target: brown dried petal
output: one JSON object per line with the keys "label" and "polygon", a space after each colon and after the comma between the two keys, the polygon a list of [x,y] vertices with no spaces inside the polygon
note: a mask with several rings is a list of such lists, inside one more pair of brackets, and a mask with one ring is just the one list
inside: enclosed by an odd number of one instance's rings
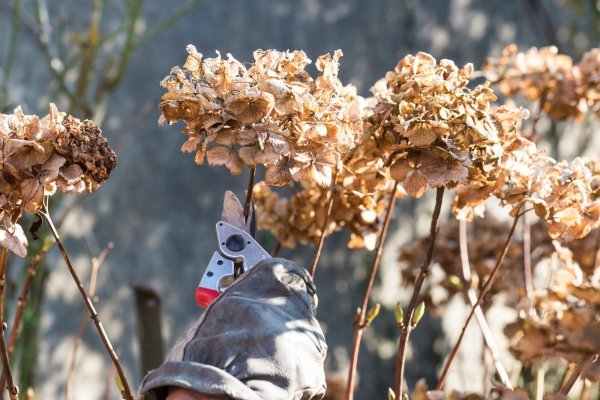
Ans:
{"label": "brown dried petal", "polygon": [[234,114],[241,124],[248,125],[260,121],[270,113],[274,106],[275,101],[272,94],[264,92],[250,92],[246,93],[241,93],[233,97],[227,104],[228,109]]}
{"label": "brown dried petal", "polygon": [[228,147],[218,146],[213,146],[207,150],[207,157],[209,165],[223,165],[227,167],[233,175],[240,175],[243,169],[243,164],[241,159],[239,158],[236,150]]}
{"label": "brown dried petal", "polygon": [[84,172],[79,164],[72,164],[61,168],[60,173],[61,177],[68,183],[66,184],[72,184],[82,179]]}
{"label": "brown dried petal", "polygon": [[289,184],[292,180],[292,176],[289,167],[286,163],[280,163],[267,167],[265,171],[265,182],[267,185],[278,186],[283,186]]}
{"label": "brown dried petal", "polygon": [[23,207],[26,211],[30,212],[34,212],[41,208],[43,200],[44,194],[44,188],[37,179],[33,178],[23,180],[20,186],[21,190],[21,194],[23,202]]}
{"label": "brown dried petal", "polygon": [[413,197],[418,198],[424,193],[427,188],[427,181],[423,175],[418,170],[414,170],[409,172],[403,182],[403,186],[406,191],[409,195]]}
{"label": "brown dried petal", "polygon": [[57,178],[59,173],[59,169],[65,164],[66,160],[65,158],[59,155],[54,153],[44,164],[41,168],[40,181],[40,183],[44,185],[49,183]]}
{"label": "brown dried petal", "polygon": [[29,140],[11,139],[9,142],[10,154],[6,157],[6,161],[16,168],[25,170],[32,167],[32,166],[44,163],[50,155],[50,153],[46,151],[44,147],[35,141]]}

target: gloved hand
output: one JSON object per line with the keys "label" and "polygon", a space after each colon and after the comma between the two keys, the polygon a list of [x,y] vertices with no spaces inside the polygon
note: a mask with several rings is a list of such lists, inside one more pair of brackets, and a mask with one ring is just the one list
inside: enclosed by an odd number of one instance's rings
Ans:
{"label": "gloved hand", "polygon": [[265,260],[246,272],[219,297],[212,303],[201,317],[178,341],[172,350],[168,360],[158,368],[149,372],[142,381],[140,392],[144,400],[164,400],[170,389],[185,388],[197,393],[199,399],[280,400],[296,400],[321,399],[326,390],[324,368],[324,361],[327,348],[323,334],[315,318],[316,296],[314,284],[306,270],[287,260],[275,258]]}

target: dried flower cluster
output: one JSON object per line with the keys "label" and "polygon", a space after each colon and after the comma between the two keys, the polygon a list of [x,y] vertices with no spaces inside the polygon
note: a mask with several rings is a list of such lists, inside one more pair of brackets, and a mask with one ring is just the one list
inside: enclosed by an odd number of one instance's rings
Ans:
{"label": "dried flower cluster", "polygon": [[[513,211],[521,210],[521,205],[527,203],[533,206],[538,217],[546,221],[548,225],[548,232],[551,237],[566,242],[586,236],[591,230],[600,226],[600,200],[596,196],[592,187],[593,173],[584,160],[578,158],[569,163],[565,161],[557,163],[553,160],[540,154],[533,143],[522,140],[521,147],[514,151],[505,166],[507,171],[505,183],[495,194],[506,203],[514,206]],[[587,164],[594,165],[593,161]]]}
{"label": "dried flower cluster", "polygon": [[529,100],[540,100],[542,110],[555,119],[561,120],[569,118],[579,119],[590,109],[600,113],[600,48],[593,49],[584,54],[579,63],[574,64],[570,56],[558,53],[557,47],[532,48],[523,53],[518,51],[517,46],[513,44],[504,48],[500,57],[496,59],[488,59],[482,69],[487,79],[499,85],[502,92],[507,96],[520,94]]}
{"label": "dried flower cluster", "polygon": [[90,121],[82,121],[60,112],[51,103],[49,115],[41,119],[36,116],[25,115],[19,107],[10,115],[0,114],[0,132],[2,139],[2,173],[0,177],[0,210],[2,217],[2,225],[0,229],[0,244],[23,258],[26,254],[27,240],[18,221],[24,211],[32,213],[41,208],[45,197],[54,194],[58,188],[63,193],[71,193],[94,192],[109,176],[116,163],[116,156],[109,147],[99,128]]}
{"label": "dried flower cluster", "polygon": [[[283,247],[294,247],[296,242],[316,244],[322,234],[321,229],[326,218],[327,206],[330,196],[333,196],[333,204],[325,236],[336,230],[347,228],[350,233],[349,248],[362,248],[373,249],[375,246],[381,218],[390,195],[395,186],[394,180],[390,177],[381,157],[375,157],[369,152],[372,147],[368,142],[356,147],[346,158],[331,189],[322,188],[316,185],[305,185],[288,197],[282,196],[272,190],[263,182],[255,185],[253,199],[257,208],[258,222],[259,228],[271,231]],[[405,193],[399,189],[398,195],[401,196]]]}
{"label": "dried flower cluster", "polygon": [[[509,248],[488,300],[497,294],[503,294],[508,306],[520,310],[518,320],[506,326],[505,333],[512,342],[511,350],[521,362],[527,363],[559,356],[570,362],[584,362],[600,352],[600,274],[600,265],[596,259],[600,234],[600,229],[583,239],[573,241],[565,247],[547,237],[547,229],[542,222],[531,226],[532,258],[533,274],[544,277],[546,287],[536,289],[532,295],[533,306],[526,296],[523,271],[523,242],[513,240]],[[426,297],[429,311],[442,313],[447,302],[455,295],[465,296],[466,292],[459,248],[458,227],[455,221],[442,229],[438,235],[434,260],[441,268],[441,274],[435,273],[430,283],[434,288]],[[489,216],[484,219],[475,220],[468,242],[470,268],[475,285],[480,287],[490,274],[503,245],[496,237],[508,233],[509,227],[507,223],[496,221]],[[427,238],[421,238],[412,244],[401,248],[399,260],[409,265],[418,265],[427,244]],[[589,361],[584,369],[583,377],[595,381],[600,380],[600,364]],[[410,267],[402,271],[404,284],[410,285],[419,273]]]}
{"label": "dried flower cluster", "polygon": [[488,397],[485,396],[478,393],[463,393],[455,390],[448,394],[440,390],[428,390],[428,389],[425,379],[421,379],[416,383],[412,398],[414,400],[482,400],[486,399],[497,400],[529,400],[528,393],[522,389],[516,389],[512,390],[500,385],[494,387]]}
{"label": "dried flower cluster", "polygon": [[433,57],[425,53],[419,53],[415,56],[408,55],[399,62],[394,71],[389,72],[375,84],[372,90],[374,94],[372,115],[368,119],[368,127],[377,141],[381,151],[390,155],[393,161],[390,168],[391,176],[402,183],[407,193],[415,197],[421,196],[428,187],[453,187],[468,180],[484,179],[487,173],[498,161],[502,154],[497,128],[493,122],[490,102],[497,98],[487,85],[480,85],[471,90],[467,87],[473,68],[470,63],[460,70],[451,60],[441,60],[438,64]]}
{"label": "dried flower cluster", "polygon": [[[441,273],[433,273],[429,282],[436,290],[427,295],[428,309],[439,313],[443,311],[446,304],[456,295],[466,297],[466,285],[471,285],[480,290],[490,275],[502,250],[504,243],[498,237],[506,237],[510,229],[508,222],[498,220],[488,215],[485,219],[475,219],[469,226],[468,242],[469,270],[471,282],[465,282],[460,251],[459,225],[456,220],[450,221],[438,232],[433,262],[440,267]],[[510,306],[516,306],[518,301],[526,296],[524,281],[523,268],[517,267],[523,264],[523,244],[521,240],[513,240],[509,247],[494,284],[489,293],[488,299],[492,299],[498,293],[508,294],[507,300],[512,302]],[[399,261],[407,267],[402,269],[402,280],[405,285],[412,285],[419,272],[418,266],[427,247],[429,237],[423,237],[402,247],[399,253]],[[532,265],[537,265],[543,261],[548,261],[555,251],[543,222],[532,225],[531,240],[535,245],[535,251],[532,255]]]}
{"label": "dried flower cluster", "polygon": [[546,288],[540,288],[535,291],[532,308],[528,305],[522,305],[518,320],[505,328],[505,333],[512,341],[511,350],[521,362],[532,362],[558,356],[571,362],[584,364],[582,377],[594,381],[600,381],[600,360],[596,359],[600,351],[600,295],[600,264],[589,274],[582,270],[574,260],[573,254],[569,249],[557,246],[555,261],[551,267],[551,278]]}
{"label": "dried flower cluster", "polygon": [[519,135],[518,126],[522,111],[502,107],[496,111],[494,117],[500,127],[503,151],[501,161],[490,170],[486,179],[470,181],[457,187],[453,210],[457,218],[471,220],[475,214],[483,217],[483,208],[485,201],[492,195],[513,206],[513,214],[522,210],[525,203],[534,207],[536,214],[548,223],[548,232],[552,238],[566,242],[583,237],[596,227],[600,226],[600,202],[598,198],[598,161],[577,158],[570,163],[563,161],[558,163],[538,150],[535,144]]}
{"label": "dried flower cluster", "polygon": [[[490,103],[496,97],[486,85],[481,85],[472,90],[467,88],[472,65],[459,69],[449,59],[438,62],[427,53],[419,53],[415,56],[406,56],[399,62],[395,70],[390,72],[372,88],[374,96],[368,100],[369,110],[364,118],[366,129],[364,138],[351,153],[344,158],[333,192],[335,196],[330,230],[348,228],[351,234],[349,247],[374,249],[383,212],[396,181],[402,182],[405,192],[419,198],[428,187],[439,186],[454,187],[457,183],[474,180],[485,180],[503,154]],[[328,195],[306,184],[302,191],[295,193],[296,200],[287,200],[288,208],[282,212],[285,201],[272,191],[267,195],[275,198],[269,202],[272,208],[277,203],[279,211],[285,214],[286,225],[281,226],[281,218],[276,225],[271,217],[266,217],[262,226],[273,231],[282,243],[293,243],[283,232],[296,231],[293,236],[302,241],[317,241],[320,234],[320,221],[325,217],[322,208]],[[309,218],[318,217],[312,225],[296,224],[296,214]],[[262,208],[264,203],[257,201],[259,212],[278,216],[270,207]],[[299,204],[299,209],[293,208],[292,203]],[[300,197],[314,201],[299,201]],[[392,159],[391,168],[386,166]],[[399,189],[400,196],[406,193]],[[302,232],[296,230],[301,226]]]}
{"label": "dried flower cluster", "polygon": [[174,67],[161,84],[167,91],[160,105],[162,113],[161,120],[173,124],[182,119],[186,125],[182,132],[189,138],[182,146],[182,151],[195,153],[196,164],[202,164],[206,157],[210,165],[225,165],[233,175],[241,174],[244,166],[264,165],[266,169],[265,182],[270,185],[285,185],[294,181],[326,187],[331,184],[333,171],[345,153],[354,147],[362,132],[360,99],[352,86],[343,86],[337,76],[341,51],[319,57],[315,65],[321,74],[314,80],[304,69],[311,62],[302,51],[285,52],[258,50],[254,52],[255,62],[248,68],[230,55],[225,60],[219,55],[214,58],[205,58],[190,44],[187,48],[189,55],[183,67]]}

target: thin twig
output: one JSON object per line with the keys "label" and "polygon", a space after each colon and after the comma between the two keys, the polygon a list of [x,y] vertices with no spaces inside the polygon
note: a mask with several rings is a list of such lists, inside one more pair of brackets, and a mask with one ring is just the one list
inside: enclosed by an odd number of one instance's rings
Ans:
{"label": "thin twig", "polygon": [[470,312],[464,324],[460,335],[443,369],[437,385],[436,390],[442,390],[444,385],[447,374],[450,367],[455,359],[467,327],[478,306],[479,306],[489,291],[504,259],[506,254],[507,254],[510,243],[519,219],[519,213],[515,217],[502,251],[490,276],[484,285],[482,290],[476,302],[472,307]]}
{"label": "thin twig", "polygon": [[88,309],[91,317],[94,322],[101,339],[117,371],[118,376],[122,385],[121,395],[124,400],[134,400],[130,388],[123,369],[106,333],[93,304],[87,293],[72,264],[68,254],[53,223],[48,211],[47,207],[44,203],[42,210],[38,212],[47,222],[58,246],[65,262]]}
{"label": "thin twig", "polygon": [[247,188],[245,201],[243,209],[244,218],[245,222],[248,222],[248,218],[249,216],[252,199],[256,167],[250,167],[249,179]]}
{"label": "thin twig", "polygon": [[543,90],[540,96],[540,98],[538,102],[538,107],[535,115],[532,119],[531,130],[531,140],[536,141],[537,139],[537,125],[542,116],[544,105],[546,101],[547,96],[546,94],[546,90]]}
{"label": "thin twig", "polygon": [[[475,315],[483,335],[485,342],[489,349],[495,368],[499,375],[503,385],[512,390],[513,388],[509,376],[500,359],[499,351],[480,304],[475,307]],[[463,273],[467,295],[472,307],[477,303],[477,296],[475,291],[471,285],[471,271],[468,251],[467,228],[467,222],[462,219],[459,223],[459,234],[460,254]]]}
{"label": "thin twig", "polygon": [[597,240],[594,255],[593,271],[600,267],[600,228],[598,228],[597,233]]}
{"label": "thin twig", "polygon": [[586,380],[583,380],[582,385],[581,392],[580,390],[579,400],[585,400],[585,399],[587,396],[587,391],[588,387],[587,382]]}
{"label": "thin twig", "polygon": [[[73,345],[70,363],[67,373],[66,386],[66,399],[68,400],[72,399],[72,383],[77,361],[77,353],[83,339],[83,336],[89,322],[88,315],[86,311],[82,316],[79,330]],[[109,243],[100,253],[99,255],[92,260],[92,267],[90,276],[90,280],[88,292],[88,296],[93,299],[95,295],[98,272],[106,257],[113,247],[113,243]]]}
{"label": "thin twig", "polygon": [[11,333],[8,345],[8,353],[11,357],[15,347],[26,301],[34,279],[36,275],[38,266],[40,265],[51,246],[47,248],[43,247],[40,251],[29,264],[27,268],[28,272],[18,298],[14,317],[11,328]]}
{"label": "thin twig", "polygon": [[277,256],[280,251],[282,247],[281,241],[277,240],[277,241],[272,251],[271,252],[271,257],[277,257]]}
{"label": "thin twig", "polygon": [[534,395],[535,400],[543,400],[544,393],[545,375],[545,369],[543,365],[538,365],[535,369]]}
{"label": "thin twig", "polygon": [[[15,348],[26,302],[34,280],[36,275],[38,266],[40,265],[48,251],[54,244],[52,241],[50,245],[44,244],[42,248],[30,263],[27,268],[27,275],[20,291],[12,324],[8,344],[7,352],[9,359],[12,355]],[[6,381],[4,372],[1,373],[0,380],[0,387],[4,387]]]}
{"label": "thin twig", "polygon": [[9,104],[8,87],[13,64],[21,18],[20,16],[22,7],[22,0],[16,0],[13,11],[12,20],[12,24],[6,58],[3,67],[3,77],[0,83],[1,86],[0,91],[0,110],[4,112],[10,108]]}
{"label": "thin twig", "polygon": [[176,22],[181,18],[188,14],[196,5],[203,0],[190,0],[189,2],[183,5],[167,18],[163,21],[159,23],[154,27],[136,39],[135,44],[137,46],[147,43],[155,37],[168,29]]}
{"label": "thin twig", "polygon": [[419,274],[415,282],[412,295],[409,304],[405,318],[406,323],[402,326],[396,362],[395,383],[395,389],[396,399],[403,399],[403,381],[407,347],[410,334],[413,328],[413,319],[417,301],[425,279],[429,272],[429,267],[432,259],[435,241],[439,226],[439,218],[443,199],[444,187],[438,187],[436,191],[436,199],[431,221],[429,241],[426,256],[421,266]]}
{"label": "thin twig", "polygon": [[566,382],[562,385],[557,394],[562,395],[566,397],[581,374],[582,370],[585,365],[589,360],[589,358],[587,358],[582,361],[576,364],[573,369]]}
{"label": "thin twig", "polygon": [[310,275],[314,278],[316,271],[317,264],[319,260],[324,242],[333,204],[335,198],[334,193],[336,189],[337,169],[336,169],[332,180],[332,184],[330,189],[328,192],[329,199],[325,216],[323,223],[321,227],[321,232],[318,244],[315,250],[314,258],[313,259],[310,270]]}
{"label": "thin twig", "polygon": [[354,391],[357,365],[360,346],[362,335],[364,330],[367,326],[366,320],[367,308],[371,292],[379,265],[383,249],[383,245],[386,237],[394,207],[397,194],[397,182],[395,182],[394,187],[390,196],[384,221],[379,235],[374,258],[371,267],[368,283],[363,296],[362,305],[359,310],[359,314],[354,322],[354,331],[350,363],[345,400],[352,400],[354,396]]}
{"label": "thin twig", "polygon": [[548,12],[540,1],[541,0],[526,0],[524,2],[526,11],[529,18],[533,25],[536,26],[540,30],[548,45],[558,45],[558,41],[556,33],[557,31]]}
{"label": "thin twig", "polygon": [[527,214],[523,215],[523,251],[524,279],[526,295],[529,301],[530,306],[533,307],[533,294],[532,271],[531,248],[531,224]]}
{"label": "thin twig", "polygon": [[[126,11],[128,21],[125,38],[125,42],[115,74],[110,78],[103,80],[100,85],[102,92],[108,92],[114,90],[123,78],[127,70],[132,53],[136,45],[135,38],[135,30],[139,19],[141,15],[145,0],[133,0],[131,7]],[[99,99],[102,96],[98,96]]]}
{"label": "thin twig", "polygon": [[[55,243],[51,241],[46,241],[47,237],[43,239],[43,244],[41,249],[35,257],[30,262],[27,268],[27,275],[20,291],[13,320],[8,346],[8,351],[9,357],[12,356],[16,343],[19,329],[23,314],[24,308],[26,304],[28,295],[37,272],[37,269],[45,257],[48,251],[53,247]],[[76,200],[69,204],[57,222],[56,226],[60,228],[66,219],[67,216],[87,198],[87,196],[78,196]],[[0,377],[0,383],[3,382]]]}
{"label": "thin twig", "polygon": [[[10,366],[10,362],[6,346],[4,334],[7,327],[3,320],[4,314],[4,293],[5,271],[8,250],[6,248],[2,248],[2,253],[0,257],[0,331],[0,356],[2,360],[3,368],[3,373],[6,378],[6,386],[11,400],[17,400],[19,391],[17,386],[15,386]],[[4,385],[0,389],[0,393],[3,393]]]}
{"label": "thin twig", "polygon": [[81,47],[81,54],[77,81],[75,89],[78,105],[86,118],[91,118],[92,114],[87,95],[88,89],[91,82],[90,76],[94,71],[94,67],[98,53],[101,34],[100,20],[101,14],[101,0],[93,0],[89,24],[87,31],[87,35],[84,40]]}
{"label": "thin twig", "polygon": [[77,100],[73,91],[69,88],[66,77],[67,73],[67,64],[54,55],[51,46],[50,34],[51,30],[47,6],[45,0],[33,0],[35,18],[39,28],[35,36],[36,40],[42,51],[45,57],[47,65],[58,85],[61,92],[67,96],[71,103],[75,103]]}

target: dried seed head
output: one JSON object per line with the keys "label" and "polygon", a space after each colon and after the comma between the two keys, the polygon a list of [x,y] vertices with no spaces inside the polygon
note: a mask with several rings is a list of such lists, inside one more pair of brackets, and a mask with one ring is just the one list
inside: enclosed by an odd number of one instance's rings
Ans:
{"label": "dried seed head", "polygon": [[84,191],[93,192],[108,178],[116,163],[115,154],[109,147],[99,128],[90,121],[81,121],[58,111],[52,103],[49,114],[40,120],[37,116],[26,116],[19,107],[11,115],[0,114],[0,158],[2,162],[0,173],[0,214],[2,221],[0,228],[1,244],[23,258],[26,254],[27,240],[18,222],[23,212],[36,212],[41,208],[45,197],[53,195],[58,188],[64,193],[80,193]]}

